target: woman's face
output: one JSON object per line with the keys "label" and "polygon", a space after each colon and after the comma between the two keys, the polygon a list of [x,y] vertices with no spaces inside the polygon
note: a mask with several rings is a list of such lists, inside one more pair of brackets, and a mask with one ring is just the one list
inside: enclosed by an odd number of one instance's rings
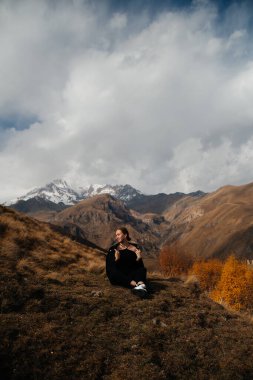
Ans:
{"label": "woman's face", "polygon": [[126,238],[126,235],[124,234],[123,233],[121,230],[116,230],[116,241],[119,243],[123,242]]}

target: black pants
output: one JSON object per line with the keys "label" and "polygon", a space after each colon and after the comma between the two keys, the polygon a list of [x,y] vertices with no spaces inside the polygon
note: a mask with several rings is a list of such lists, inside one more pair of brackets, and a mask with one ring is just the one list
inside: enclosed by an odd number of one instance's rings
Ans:
{"label": "black pants", "polygon": [[128,274],[127,275],[122,273],[122,274],[118,271],[109,277],[110,281],[113,285],[119,285],[131,288],[130,282],[133,280],[134,281],[137,283],[140,281],[146,283],[146,279],[147,271],[145,267],[141,267],[133,271]]}

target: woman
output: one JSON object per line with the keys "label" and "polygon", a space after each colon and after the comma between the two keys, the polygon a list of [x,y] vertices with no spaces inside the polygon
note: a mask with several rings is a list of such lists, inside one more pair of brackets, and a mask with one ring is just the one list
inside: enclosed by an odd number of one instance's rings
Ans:
{"label": "woman", "polygon": [[110,247],[106,259],[106,272],[111,284],[116,285],[120,285],[131,288],[134,293],[139,296],[143,298],[147,296],[147,291],[145,283],[146,281],[146,269],[144,266],[143,261],[141,257],[141,251],[139,247],[136,243],[130,243],[130,239],[128,231],[125,227],[116,229],[116,243]]}

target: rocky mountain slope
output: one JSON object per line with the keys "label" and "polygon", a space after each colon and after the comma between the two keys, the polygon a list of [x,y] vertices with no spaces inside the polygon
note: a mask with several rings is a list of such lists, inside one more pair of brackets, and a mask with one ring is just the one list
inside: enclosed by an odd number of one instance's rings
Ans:
{"label": "rocky mountain slope", "polygon": [[179,248],[192,255],[203,258],[217,257],[222,259],[233,253],[239,258],[246,258],[253,259],[253,183],[241,186],[225,186],[212,193],[211,193],[200,199],[193,199],[185,198],[174,204],[168,211],[162,214],[169,224],[170,222],[170,227],[167,232],[167,239],[168,244],[175,242]]}
{"label": "rocky mountain slope", "polygon": [[151,221],[149,224],[144,222],[141,218],[138,218],[138,213],[133,214],[125,205],[123,202],[116,199],[107,193],[102,195],[98,195],[80,202],[76,205],[56,214],[48,220],[51,223],[63,226],[71,223],[81,228],[88,240],[95,243],[103,248],[107,249],[113,242],[115,230],[121,226],[126,226],[129,230],[131,237],[145,247],[146,251],[150,253],[158,250],[160,235],[158,231],[152,228]]}
{"label": "rocky mountain slope", "polygon": [[86,187],[79,187],[78,189],[74,189],[65,181],[59,179],[53,181],[45,186],[40,188],[37,188],[22,196],[8,203],[14,209],[28,213],[41,212],[48,211],[51,205],[50,211],[59,211],[59,207],[65,207],[73,205],[85,199],[92,197],[96,195],[109,194],[115,198],[123,201],[128,207],[141,213],[162,213],[178,200],[187,196],[194,197],[192,198],[204,196],[202,195],[206,194],[200,191],[188,194],[181,193],[167,194],[162,193],[154,195],[145,195],[128,184],[124,185],[90,185]]}
{"label": "rocky mountain slope", "polygon": [[22,212],[28,214],[36,214],[42,212],[58,212],[63,210],[68,207],[68,206],[61,202],[57,203],[51,201],[40,197],[39,196],[35,196],[26,200],[20,200],[15,203],[11,208],[15,209],[17,211]]}
{"label": "rocky mountain slope", "polygon": [[8,380],[26,379],[75,380],[83,379],[120,380],[214,379],[253,379],[253,332],[252,323],[214,303],[201,293],[196,283],[192,282],[186,283],[178,279],[170,279],[148,276],[149,299],[138,299],[129,289],[110,285],[103,270],[105,256],[97,250],[90,250],[51,231],[48,226],[6,208],[0,207],[0,290],[0,368],[1,378]]}
{"label": "rocky mountain slope", "polygon": [[[49,221],[74,231],[76,226],[83,236],[97,245],[107,248],[112,241],[114,229],[121,225],[127,225],[134,238],[146,247],[150,255],[157,256],[160,247],[165,244],[177,244],[178,249],[196,258],[206,258],[217,257],[222,259],[233,253],[239,258],[253,259],[253,227],[252,223],[253,207],[253,184],[239,186],[226,186],[210,194],[204,194],[199,192],[188,195],[179,193],[167,195],[161,194],[147,196],[142,194],[137,194],[130,200],[116,205],[120,200],[113,198],[109,195],[103,194],[88,198],[76,205],[60,211],[54,207],[50,210],[41,211],[38,206],[37,211],[31,211],[27,205],[26,209],[33,216],[41,220]],[[30,199],[26,201],[36,205],[41,202]],[[58,203],[57,208],[65,207]],[[133,206],[131,210],[128,205]],[[25,205],[21,206],[25,209]]]}
{"label": "rocky mountain slope", "polygon": [[167,194],[161,193],[154,195],[148,195],[140,194],[133,198],[127,202],[128,207],[141,213],[150,213],[161,214],[171,207],[175,203],[181,199],[183,199],[186,197],[194,199],[198,199],[205,195],[205,193],[198,190],[197,192],[186,194],[178,192],[171,194]]}

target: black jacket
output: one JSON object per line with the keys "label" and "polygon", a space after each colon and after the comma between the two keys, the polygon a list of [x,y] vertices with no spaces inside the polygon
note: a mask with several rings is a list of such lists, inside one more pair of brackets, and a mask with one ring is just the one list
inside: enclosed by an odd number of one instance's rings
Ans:
{"label": "black jacket", "polygon": [[[136,254],[132,251],[128,249],[120,250],[120,259],[115,262],[115,249],[117,249],[118,243],[112,245],[108,251],[106,258],[106,272],[109,279],[112,284],[121,284],[126,286],[130,286],[130,282],[133,278],[132,277],[133,273],[141,268],[144,268],[144,264],[142,259],[137,260]],[[131,242],[131,245],[135,246],[138,249],[140,249],[139,245]]]}

